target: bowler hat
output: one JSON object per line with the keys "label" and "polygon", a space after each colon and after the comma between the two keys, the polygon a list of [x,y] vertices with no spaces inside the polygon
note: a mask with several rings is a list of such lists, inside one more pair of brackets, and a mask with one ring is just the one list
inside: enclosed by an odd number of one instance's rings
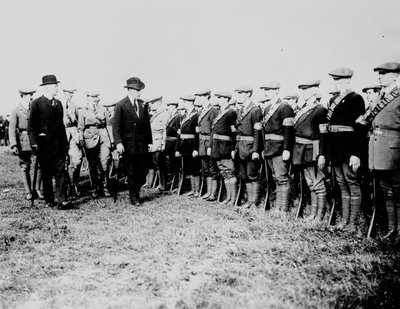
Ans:
{"label": "bowler hat", "polygon": [[57,79],[55,75],[46,75],[42,77],[42,84],[39,86],[42,86],[52,84],[56,84],[60,83]]}
{"label": "bowler hat", "polygon": [[145,84],[138,78],[136,77],[132,77],[127,80],[127,85],[123,87],[126,88],[130,88],[135,89],[139,91],[145,88]]}

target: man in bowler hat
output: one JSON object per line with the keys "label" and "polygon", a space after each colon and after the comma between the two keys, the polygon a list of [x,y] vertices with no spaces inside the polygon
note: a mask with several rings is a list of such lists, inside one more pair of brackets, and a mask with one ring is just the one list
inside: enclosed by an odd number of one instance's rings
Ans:
{"label": "man in bowler hat", "polygon": [[128,186],[131,204],[135,206],[140,206],[140,189],[145,182],[148,171],[147,163],[148,149],[148,145],[152,143],[150,120],[148,109],[140,98],[140,91],[146,86],[138,77],[133,77],[128,79],[125,87],[128,91],[128,95],[115,105],[113,124],[113,135],[117,150],[120,154],[124,154],[125,158]]}
{"label": "man in bowler hat", "polygon": [[59,209],[66,209],[71,207],[71,203],[66,200],[65,171],[65,163],[68,147],[68,143],[63,118],[63,108],[61,102],[55,98],[58,92],[58,82],[56,76],[52,75],[47,75],[42,77],[43,95],[32,101],[28,121],[28,134],[32,150],[37,153],[37,157],[42,171],[43,187],[43,192],[46,206],[51,207],[55,207],[52,179],[54,176],[56,184],[57,205]]}

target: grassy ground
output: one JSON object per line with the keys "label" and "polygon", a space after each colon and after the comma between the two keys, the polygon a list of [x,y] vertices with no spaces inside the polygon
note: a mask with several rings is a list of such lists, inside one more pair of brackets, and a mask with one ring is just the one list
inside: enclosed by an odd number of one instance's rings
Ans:
{"label": "grassy ground", "polygon": [[45,209],[42,203],[36,203],[34,208],[29,208],[27,202],[22,200],[22,185],[16,158],[2,150],[0,154],[0,211],[1,215],[0,234],[0,308],[238,308],[396,308],[400,301],[400,250],[395,246],[357,238],[348,234],[325,229],[316,230],[302,220],[295,220],[293,216],[286,218],[270,213],[252,213],[247,216],[239,216],[230,208],[189,198],[167,195],[161,196],[152,191],[145,191],[146,201],[143,208],[135,208],[126,203],[128,199],[127,192],[121,192],[116,203],[106,198],[92,200],[83,196],[79,209],[68,211]]}

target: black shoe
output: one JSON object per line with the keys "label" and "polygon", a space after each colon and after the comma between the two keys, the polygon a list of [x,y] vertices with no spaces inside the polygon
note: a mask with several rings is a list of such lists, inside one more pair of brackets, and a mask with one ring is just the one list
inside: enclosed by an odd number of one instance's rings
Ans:
{"label": "black shoe", "polygon": [[72,202],[70,201],[64,201],[58,204],[58,209],[63,210],[71,209],[74,208]]}
{"label": "black shoe", "polygon": [[47,202],[45,205],[45,207],[50,208],[54,208],[55,206],[54,202]]}

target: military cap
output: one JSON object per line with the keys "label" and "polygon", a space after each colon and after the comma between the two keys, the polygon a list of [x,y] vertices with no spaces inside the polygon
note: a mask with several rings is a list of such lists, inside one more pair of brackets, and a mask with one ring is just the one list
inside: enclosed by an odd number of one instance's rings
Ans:
{"label": "military cap", "polygon": [[298,85],[298,88],[303,90],[309,88],[314,87],[318,87],[320,84],[320,80],[312,80],[308,81]]}
{"label": "military cap", "polygon": [[270,81],[272,82],[269,82],[262,86],[260,86],[260,89],[280,89],[281,86],[279,82],[275,81]]}
{"label": "military cap", "polygon": [[368,90],[372,89],[376,90],[380,90],[382,87],[380,85],[376,84],[372,85],[370,85],[363,88],[362,91],[362,92],[366,93]]}
{"label": "military cap", "polygon": [[32,94],[36,92],[36,90],[32,88],[28,87],[22,87],[19,89],[19,93],[22,94]]}
{"label": "military cap", "polygon": [[173,105],[178,106],[179,103],[176,101],[170,101],[165,104],[167,105]]}
{"label": "military cap", "polygon": [[230,92],[224,91],[217,91],[214,93],[215,97],[221,97],[230,99],[232,98],[232,94]]}
{"label": "military cap", "polygon": [[75,88],[63,88],[63,90],[64,92],[73,93],[77,91],[77,89]]}
{"label": "military cap", "polygon": [[100,93],[94,90],[90,90],[86,92],[86,96],[91,97],[96,97],[100,96]]}
{"label": "military cap", "polygon": [[238,92],[253,92],[253,88],[249,86],[240,86],[236,88],[235,91]]}
{"label": "military cap", "polygon": [[374,71],[377,72],[389,73],[390,72],[400,73],[400,63],[394,62],[388,62],[374,68]]}
{"label": "military cap", "polygon": [[333,79],[338,80],[336,79],[350,78],[352,77],[354,73],[353,70],[352,70],[348,68],[338,68],[334,70],[333,70],[327,74],[330,75]]}
{"label": "military cap", "polygon": [[124,85],[124,88],[133,89],[135,89],[139,91],[145,88],[145,84],[137,77],[131,77],[125,82],[127,83],[125,87]]}
{"label": "military cap", "polygon": [[202,96],[209,95],[211,94],[211,90],[208,88],[206,89],[202,89],[194,94],[196,96]]}
{"label": "military cap", "polygon": [[195,100],[195,96],[193,95],[186,95],[182,96],[179,98],[185,101],[189,101],[194,102]]}
{"label": "military cap", "polygon": [[288,94],[287,92],[283,98],[286,99],[298,99],[299,97],[298,93],[294,92],[288,92]]}

